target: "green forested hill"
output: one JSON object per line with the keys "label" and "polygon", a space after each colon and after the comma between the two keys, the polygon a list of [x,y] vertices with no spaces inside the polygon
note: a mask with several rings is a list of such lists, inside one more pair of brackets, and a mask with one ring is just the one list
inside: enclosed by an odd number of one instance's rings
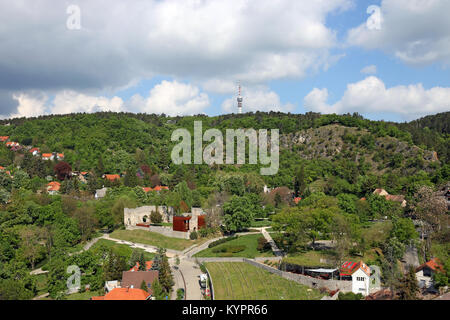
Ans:
{"label": "green forested hill", "polygon": [[[271,186],[285,185],[293,188],[293,175],[304,164],[310,183],[317,180],[342,179],[343,184],[354,185],[364,176],[373,175],[394,181],[392,174],[403,178],[416,174],[419,180],[425,177],[439,183],[446,179],[449,140],[447,124],[441,124],[448,118],[450,113],[441,114],[405,124],[400,124],[366,120],[357,114],[343,116],[309,113],[302,115],[260,112],[241,115],[226,115],[215,117],[200,116],[171,118],[164,116],[124,113],[75,114],[59,116],[45,116],[37,118],[5,120],[0,128],[0,135],[9,135],[11,140],[41,148],[41,152],[64,152],[66,161],[70,163],[74,170],[87,171],[97,168],[100,157],[105,173],[120,173],[133,166],[138,167],[146,163],[154,172],[187,175],[198,184],[209,184],[215,170],[235,171],[237,167],[210,168],[205,166],[178,167],[171,164],[170,153],[174,144],[170,141],[171,134],[177,127],[192,130],[194,121],[203,121],[203,129],[216,128],[224,131],[229,128],[280,129],[281,138],[280,172],[277,176],[263,178]],[[245,165],[240,167],[241,172],[257,172],[258,166]],[[14,157],[5,154],[0,160],[2,166],[8,166]],[[437,151],[438,162],[433,151]],[[392,186],[399,193],[399,187]]]}

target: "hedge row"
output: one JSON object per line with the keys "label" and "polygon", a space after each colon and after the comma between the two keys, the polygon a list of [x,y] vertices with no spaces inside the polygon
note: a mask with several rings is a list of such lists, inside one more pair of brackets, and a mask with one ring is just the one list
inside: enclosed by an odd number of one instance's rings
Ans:
{"label": "hedge row", "polygon": [[208,245],[208,248],[212,248],[219,245],[227,242],[230,241],[237,239],[238,237],[236,234],[235,236],[224,238],[221,239],[213,242]]}

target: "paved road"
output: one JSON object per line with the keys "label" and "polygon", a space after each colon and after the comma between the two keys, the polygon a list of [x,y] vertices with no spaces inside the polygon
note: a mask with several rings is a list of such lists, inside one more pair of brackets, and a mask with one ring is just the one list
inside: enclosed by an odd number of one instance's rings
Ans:
{"label": "paved road", "polygon": [[202,300],[203,298],[199,281],[202,273],[198,265],[194,262],[184,257],[183,256],[180,260],[179,270],[182,274],[184,278],[186,286],[186,300]]}

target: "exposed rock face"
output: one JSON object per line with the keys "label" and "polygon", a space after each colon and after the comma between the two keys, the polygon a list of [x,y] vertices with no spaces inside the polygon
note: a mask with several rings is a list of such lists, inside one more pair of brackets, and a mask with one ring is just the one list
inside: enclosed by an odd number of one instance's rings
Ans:
{"label": "exposed rock face", "polygon": [[286,148],[290,148],[293,145],[308,144],[312,138],[308,135],[300,132],[295,132],[297,133],[292,133],[280,136],[280,147]]}

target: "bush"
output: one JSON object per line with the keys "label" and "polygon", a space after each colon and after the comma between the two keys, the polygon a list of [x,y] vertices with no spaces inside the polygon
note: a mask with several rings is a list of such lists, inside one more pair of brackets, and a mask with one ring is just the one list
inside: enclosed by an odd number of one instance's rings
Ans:
{"label": "bush", "polygon": [[192,231],[194,232],[191,232],[190,237],[191,240],[197,240],[198,238],[198,233],[196,231]]}
{"label": "bush", "polygon": [[223,246],[212,250],[213,253],[217,253],[232,254],[241,252],[245,250],[247,246],[243,245],[239,245],[241,246]]}
{"label": "bush", "polygon": [[156,211],[152,211],[150,216],[151,222],[151,223],[156,224],[161,224],[163,220],[162,216],[159,212],[158,210]]}
{"label": "bush", "polygon": [[271,250],[271,247],[269,243],[266,239],[266,238],[262,236],[263,237],[258,238],[258,243],[257,250],[261,252],[265,252],[266,251]]}
{"label": "bush", "polygon": [[208,248],[212,248],[224,243],[226,243],[226,242],[234,240],[238,238],[238,236],[233,236],[231,237],[223,238],[219,240],[213,242],[208,245]]}
{"label": "bush", "polygon": [[360,293],[356,294],[352,292],[344,293],[340,292],[338,296],[338,300],[361,300],[363,299],[363,295]]}

